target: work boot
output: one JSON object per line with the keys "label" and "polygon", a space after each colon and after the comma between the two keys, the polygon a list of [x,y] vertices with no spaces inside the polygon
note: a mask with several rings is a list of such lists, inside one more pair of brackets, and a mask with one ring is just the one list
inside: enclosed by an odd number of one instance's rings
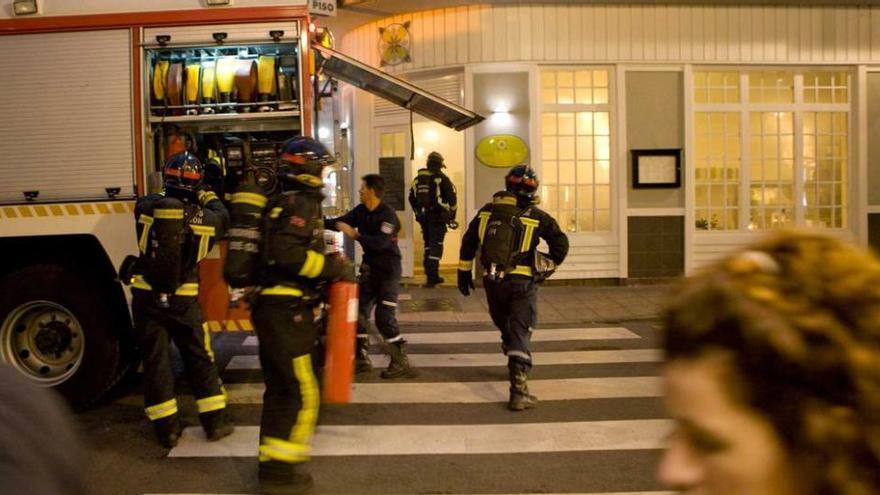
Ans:
{"label": "work boot", "polygon": [[509,367],[510,389],[510,396],[508,404],[508,409],[514,411],[520,411],[534,407],[537,403],[537,398],[529,393],[527,381],[528,381],[528,372],[525,366],[519,363],[512,363]]}
{"label": "work boot", "polygon": [[228,420],[225,408],[200,414],[199,418],[205,432],[206,438],[209,442],[217,441],[231,434],[234,430],[234,425]]}
{"label": "work boot", "polygon": [[356,340],[355,367],[355,373],[357,374],[368,373],[372,371],[372,364],[369,355],[369,337],[359,337]]}
{"label": "work boot", "polygon": [[381,371],[381,377],[384,379],[394,379],[403,377],[412,378],[417,377],[417,372],[410,367],[406,350],[406,343],[403,339],[395,342],[386,344],[390,358],[390,362],[386,370]]}
{"label": "work boot", "polygon": [[182,434],[183,430],[178,418],[177,413],[171,416],[153,421],[154,432],[160,444],[164,447],[170,449],[176,447]]}
{"label": "work boot", "polygon": [[311,474],[305,471],[302,464],[290,464],[277,461],[269,461],[259,463],[259,495],[309,495],[313,493],[313,480]]}

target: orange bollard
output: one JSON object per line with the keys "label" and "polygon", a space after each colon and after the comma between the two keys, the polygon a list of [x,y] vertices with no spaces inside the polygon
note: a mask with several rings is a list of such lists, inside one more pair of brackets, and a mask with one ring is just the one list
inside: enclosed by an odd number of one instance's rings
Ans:
{"label": "orange bollard", "polygon": [[325,403],[350,403],[354,368],[354,354],[358,308],[358,287],[356,283],[339,281],[331,284],[329,290],[329,294],[326,335],[326,350],[322,396]]}

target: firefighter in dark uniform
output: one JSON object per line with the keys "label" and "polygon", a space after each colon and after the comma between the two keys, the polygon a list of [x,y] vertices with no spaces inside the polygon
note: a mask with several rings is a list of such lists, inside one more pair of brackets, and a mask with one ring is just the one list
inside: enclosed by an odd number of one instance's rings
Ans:
{"label": "firefighter in dark uniform", "polygon": [[443,246],[448,224],[456,229],[455,217],[457,209],[457,197],[455,188],[451,180],[441,171],[445,166],[443,156],[437,152],[431,152],[428,156],[426,166],[418,171],[409,191],[409,202],[413,209],[415,216],[421,227],[424,241],[424,268],[427,278],[427,287],[433,287],[445,281],[439,275],[439,266],[443,251]]}
{"label": "firefighter in dark uniform", "polygon": [[368,347],[369,343],[368,330],[370,315],[375,307],[375,324],[383,338],[390,357],[389,367],[381,373],[382,378],[389,379],[414,376],[415,372],[410,367],[406,351],[406,342],[400,333],[396,315],[401,274],[401,255],[397,242],[397,235],[401,227],[395,209],[381,201],[385,190],[384,178],[374,173],[363,176],[359,192],[361,203],[343,216],[325,221],[325,228],[341,231],[361,244],[364,251],[359,280],[359,318],[356,355],[356,372],[361,373],[371,371]]}
{"label": "firefighter in dark uniform", "polygon": [[260,431],[259,462],[260,494],[311,493],[312,477],[302,467],[310,458],[311,441],[318,416],[319,389],[311,358],[317,337],[315,313],[324,283],[335,280],[355,281],[352,265],[341,256],[325,255],[322,203],[322,168],[335,160],[325,147],[311,137],[295,137],[282,144],[277,174],[283,192],[271,199],[265,209],[269,219],[264,223],[262,265],[259,271],[259,284],[251,315],[259,341],[259,354],[265,385]]}
{"label": "firefighter in dark uniform", "polygon": [[[463,236],[458,271],[458,288],[466,297],[474,287],[472,273],[474,259],[479,250],[484,285],[492,320],[502,334],[502,350],[508,358],[510,393],[508,409],[518,411],[533,407],[538,400],[528,391],[527,380],[532,364],[530,349],[530,337],[537,321],[537,284],[549,275],[566,257],[569,246],[567,237],[560,229],[555,219],[536,206],[537,177],[532,169],[523,164],[511,169],[505,178],[506,190],[495,194],[492,202],[481,208]],[[549,245],[549,254],[536,252],[541,238]]]}
{"label": "firefighter in dark uniform", "polygon": [[164,191],[140,198],[135,206],[136,225],[140,254],[131,272],[132,308],[138,344],[143,354],[145,409],[161,444],[168,448],[175,447],[182,432],[174,390],[174,381],[169,354],[169,340],[174,342],[181,354],[189,384],[195,397],[200,419],[208,440],[214,441],[230,434],[234,429],[225,416],[226,399],[210,345],[210,335],[206,332],[197,298],[199,287],[198,264],[208,253],[216,240],[223,237],[229,221],[227,210],[214,192],[201,189],[203,169],[199,159],[185,150],[170,157],[163,168]]}

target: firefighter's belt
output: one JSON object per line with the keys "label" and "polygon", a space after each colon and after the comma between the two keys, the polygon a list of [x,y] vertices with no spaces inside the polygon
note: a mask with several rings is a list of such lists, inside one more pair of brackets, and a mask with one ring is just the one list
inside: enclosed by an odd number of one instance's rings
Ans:
{"label": "firefighter's belt", "polygon": [[200,75],[201,65],[198,63],[194,63],[186,66],[186,98],[185,102],[188,104],[195,104],[198,102],[198,98],[200,81]]}
{"label": "firefighter's belt", "polygon": [[268,55],[264,55],[259,57],[257,62],[258,66],[258,93],[261,95],[270,95],[275,93],[275,62],[276,60],[275,56]]}
{"label": "firefighter's belt", "polygon": [[[198,283],[183,283],[178,287],[174,293],[174,295],[181,296],[188,296],[193,297],[198,295],[199,285]],[[133,275],[131,284],[132,288],[141,290],[152,291],[151,285],[145,281],[142,275]]]}
{"label": "firefighter's belt", "polygon": [[532,277],[533,271],[530,266],[522,265],[517,265],[511,270],[501,270],[491,273],[487,269],[483,271],[483,276],[493,280],[500,280],[509,275],[519,275],[528,277]]}
{"label": "firefighter's belt", "polygon": [[235,85],[238,95],[238,101],[241,103],[252,103],[255,99],[254,95],[257,84],[257,64],[252,60],[239,60],[235,75]]}
{"label": "firefighter's belt", "polygon": [[211,101],[215,96],[215,75],[216,63],[212,61],[210,62],[204,62],[202,67],[201,82],[201,89],[202,99],[205,101]]}
{"label": "firefighter's belt", "polygon": [[174,106],[178,106],[182,105],[184,68],[182,63],[175,63],[170,65],[168,72],[166,88],[169,105]]}

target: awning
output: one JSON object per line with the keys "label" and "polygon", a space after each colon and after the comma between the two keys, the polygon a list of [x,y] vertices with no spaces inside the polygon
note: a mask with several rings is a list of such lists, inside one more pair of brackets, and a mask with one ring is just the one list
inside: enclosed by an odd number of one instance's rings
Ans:
{"label": "awning", "polygon": [[409,83],[333,50],[313,43],[312,48],[316,51],[316,66],[329,76],[348,83],[391,102],[458,131],[468,128],[484,120],[484,117],[456,104],[425,91]]}

